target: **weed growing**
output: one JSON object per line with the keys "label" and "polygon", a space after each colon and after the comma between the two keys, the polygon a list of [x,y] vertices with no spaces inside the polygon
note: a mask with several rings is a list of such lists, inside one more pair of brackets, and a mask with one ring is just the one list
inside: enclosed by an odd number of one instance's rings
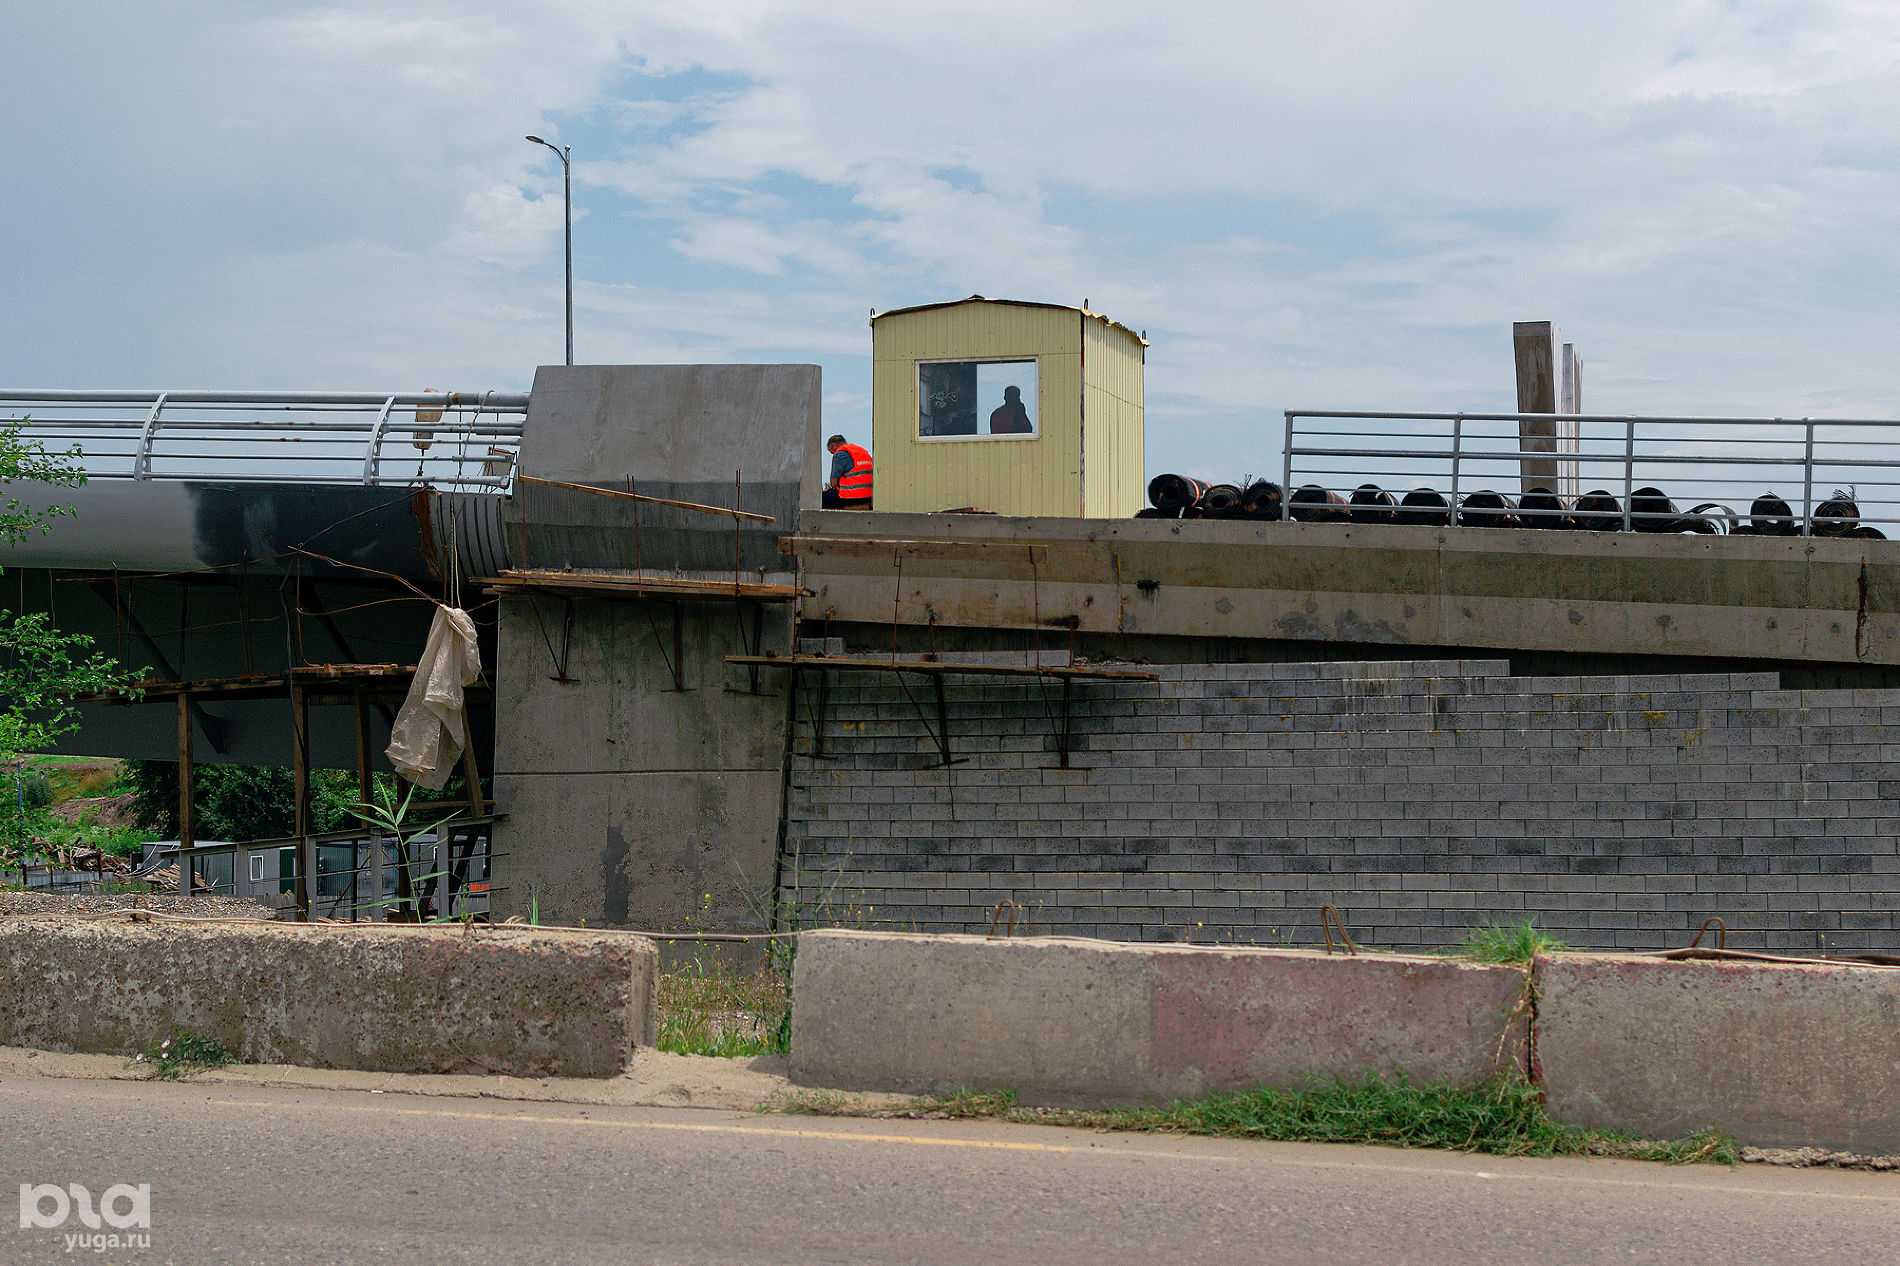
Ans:
{"label": "weed growing", "polygon": [[789,1052],[791,1005],[788,977],[771,963],[750,974],[739,973],[719,957],[697,958],[658,977],[657,1000],[660,1017],[658,1049],[672,1053],[734,1058]]}
{"label": "weed growing", "polygon": [[1537,1089],[1521,1077],[1495,1078],[1472,1086],[1428,1085],[1369,1077],[1359,1081],[1315,1080],[1298,1090],[1259,1089],[1178,1102],[1162,1107],[1095,1111],[1021,1107],[1011,1091],[969,1092],[900,1108],[854,1109],[834,1099],[798,1096],[786,1102],[785,1110],[819,1114],[938,1118],[984,1118],[1121,1131],[1168,1133],[1295,1142],[1355,1143],[1508,1156],[1599,1156],[1680,1164],[1701,1161],[1739,1164],[1740,1150],[1732,1138],[1710,1129],[1672,1140],[1648,1140],[1624,1133],[1567,1126],[1550,1116]]}
{"label": "weed growing", "polygon": [[1473,931],[1452,952],[1459,956],[1485,963],[1529,966],[1537,955],[1570,951],[1572,947],[1544,933],[1528,920],[1520,924],[1490,925]]}
{"label": "weed growing", "polygon": [[167,1037],[149,1042],[135,1055],[126,1061],[127,1068],[145,1068],[151,1078],[175,1080],[197,1073],[236,1062],[235,1057],[215,1038],[175,1028]]}

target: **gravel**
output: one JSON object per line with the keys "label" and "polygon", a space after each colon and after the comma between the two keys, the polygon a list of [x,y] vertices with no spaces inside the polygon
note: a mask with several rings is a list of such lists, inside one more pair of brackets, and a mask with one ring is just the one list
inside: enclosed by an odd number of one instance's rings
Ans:
{"label": "gravel", "polygon": [[1900,1156],[1873,1156],[1816,1148],[1767,1148],[1745,1147],[1740,1150],[1744,1163],[1756,1163],[1801,1168],[1835,1168],[1889,1172],[1900,1168]]}
{"label": "gravel", "polygon": [[28,916],[85,916],[139,909],[203,917],[252,918],[272,918],[274,913],[268,908],[248,900],[217,896],[193,896],[185,899],[175,895],[130,893],[81,895],[10,891],[0,891],[0,918]]}

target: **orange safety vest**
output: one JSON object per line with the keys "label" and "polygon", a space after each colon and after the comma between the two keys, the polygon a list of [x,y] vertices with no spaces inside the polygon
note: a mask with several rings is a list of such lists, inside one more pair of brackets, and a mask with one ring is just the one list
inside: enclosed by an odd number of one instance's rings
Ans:
{"label": "orange safety vest", "polygon": [[864,448],[855,444],[847,443],[840,446],[840,451],[849,455],[853,463],[852,468],[837,482],[836,491],[841,500],[871,499],[873,494],[873,463],[871,454]]}

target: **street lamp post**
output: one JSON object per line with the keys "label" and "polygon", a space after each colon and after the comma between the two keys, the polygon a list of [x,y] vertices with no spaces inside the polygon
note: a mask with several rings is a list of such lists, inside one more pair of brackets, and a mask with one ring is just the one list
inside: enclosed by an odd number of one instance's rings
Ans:
{"label": "street lamp post", "polygon": [[566,355],[566,364],[572,366],[574,362],[573,347],[573,281],[571,196],[570,147],[559,147],[537,136],[527,135],[526,140],[543,146],[553,151],[563,164],[564,210]]}

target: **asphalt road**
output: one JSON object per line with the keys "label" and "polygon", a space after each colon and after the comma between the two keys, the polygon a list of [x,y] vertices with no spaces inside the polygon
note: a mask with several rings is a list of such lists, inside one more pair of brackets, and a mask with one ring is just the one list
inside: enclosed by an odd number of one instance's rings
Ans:
{"label": "asphalt road", "polygon": [[1118,1135],[988,1123],[875,1121],[167,1084],[9,1078],[0,1083],[0,1167],[9,1193],[20,1184],[151,1184],[150,1248],[69,1255],[61,1236],[84,1227],[20,1229],[10,1209],[0,1216],[0,1262],[97,1261],[156,1263],[687,1263],[862,1262],[893,1263],[1459,1263],[1900,1261],[1900,1176],[1599,1161],[1516,1161],[1439,1153]]}

